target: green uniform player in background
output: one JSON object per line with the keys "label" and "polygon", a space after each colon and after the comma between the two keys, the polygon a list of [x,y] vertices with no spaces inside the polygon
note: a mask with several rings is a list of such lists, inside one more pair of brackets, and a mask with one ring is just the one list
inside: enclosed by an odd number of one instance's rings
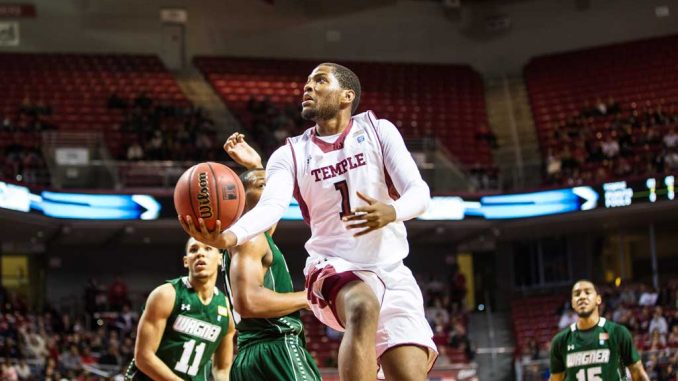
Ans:
{"label": "green uniform player in background", "polygon": [[578,316],[577,322],[557,334],[552,340],[550,358],[550,381],[627,381],[627,367],[633,381],[649,381],[637,351],[634,346],[631,334],[625,327],[609,321],[604,318],[600,317],[598,308],[602,301],[594,284],[586,280],[582,280],[575,283],[572,289],[571,303]]}
{"label": "green uniform player in background", "polygon": [[[264,234],[260,234],[242,245],[232,248],[224,258],[226,279],[226,284],[232,295],[237,320],[239,314],[237,343],[238,349],[231,372],[231,381],[267,381],[304,380],[311,381],[320,380],[319,371],[307,350],[299,310],[307,308],[305,291],[294,292],[292,280],[283,255],[271,238],[272,230]],[[246,211],[254,207],[257,203],[265,186],[265,175],[259,155],[244,140],[243,135],[235,133],[229,138],[224,147],[226,151],[234,160],[249,170],[240,176],[246,191]]]}
{"label": "green uniform player in background", "polygon": [[169,281],[153,290],[149,296],[139,323],[134,358],[126,373],[126,379],[135,381],[156,380],[185,380],[208,381],[210,370],[215,381],[228,381],[233,357],[233,338],[235,329],[227,296],[216,288],[216,282],[223,257],[219,250],[190,238],[187,242],[183,265],[189,269],[189,275]]}

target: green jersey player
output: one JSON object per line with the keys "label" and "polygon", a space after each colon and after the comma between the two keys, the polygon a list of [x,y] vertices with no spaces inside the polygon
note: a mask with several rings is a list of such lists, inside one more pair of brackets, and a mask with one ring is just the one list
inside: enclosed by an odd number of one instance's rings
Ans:
{"label": "green jersey player", "polygon": [[[233,304],[240,319],[237,323],[237,339],[238,351],[231,370],[231,381],[307,380],[314,381],[321,379],[317,368],[306,348],[302,322],[298,311],[308,307],[305,292],[294,292],[292,280],[283,255],[271,238],[272,230],[258,235],[241,245],[230,249],[224,260],[227,287],[232,291]],[[240,175],[246,194],[246,210],[253,208],[258,202],[266,183],[265,172],[262,168],[260,156],[245,142],[242,134],[235,133],[226,141],[225,148],[230,157],[249,170]]]}
{"label": "green jersey player", "polygon": [[577,322],[559,332],[552,340],[550,359],[550,381],[627,381],[627,367],[633,381],[650,381],[644,369],[630,333],[625,327],[609,321],[599,315],[598,307],[603,302],[594,284],[587,280],[580,280],[573,285],[571,303],[578,316]]}
{"label": "green jersey player", "polygon": [[188,276],[171,280],[153,290],[149,296],[139,323],[134,358],[126,373],[126,379],[135,381],[158,380],[175,380],[207,381],[212,363],[212,374],[215,381],[228,381],[233,357],[233,339],[235,328],[227,296],[216,288],[219,266],[222,261],[222,255],[218,249],[204,244],[192,238],[187,241],[185,255],[183,259],[184,265],[188,270]]}

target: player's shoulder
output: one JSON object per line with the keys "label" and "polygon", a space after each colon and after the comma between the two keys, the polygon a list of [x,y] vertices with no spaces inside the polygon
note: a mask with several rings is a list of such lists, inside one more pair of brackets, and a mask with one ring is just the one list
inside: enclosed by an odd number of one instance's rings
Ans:
{"label": "player's shoulder", "polygon": [[572,326],[568,326],[558,331],[553,337],[551,342],[555,344],[567,341],[568,337],[570,336],[573,331]]}
{"label": "player's shoulder", "polygon": [[286,142],[287,144],[283,145],[283,147],[288,144],[294,144],[300,143],[310,139],[312,131],[315,127],[310,127],[305,130],[305,131],[298,135],[286,138]]}
{"label": "player's shoulder", "polygon": [[171,282],[167,282],[155,288],[149,295],[147,300],[145,309],[151,311],[163,314],[169,314],[173,310],[177,296],[175,285]]}
{"label": "player's shoulder", "polygon": [[603,328],[607,331],[611,333],[616,334],[626,335],[626,334],[630,335],[630,331],[623,325],[617,323],[607,319],[605,319],[605,321],[603,325]]}
{"label": "player's shoulder", "polygon": [[380,132],[382,131],[389,132],[393,131],[397,131],[396,127],[392,122],[387,119],[379,118],[372,110],[368,110],[362,113],[357,114],[352,117],[355,123],[355,121],[371,125],[374,129]]}

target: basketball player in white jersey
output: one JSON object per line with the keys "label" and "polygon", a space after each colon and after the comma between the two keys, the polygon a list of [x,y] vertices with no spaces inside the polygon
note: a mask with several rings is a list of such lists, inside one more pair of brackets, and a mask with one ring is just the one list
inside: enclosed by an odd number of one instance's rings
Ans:
{"label": "basketball player in white jersey", "polygon": [[345,332],[339,351],[339,371],[341,380],[375,380],[378,363],[388,380],[424,380],[437,355],[430,328],[425,318],[421,292],[411,272],[402,262],[409,252],[404,222],[425,212],[430,201],[430,192],[396,127],[387,120],[379,119],[371,112],[353,115],[358,106],[361,91],[358,77],[350,70],[334,63],[324,63],[313,69],[304,88],[301,116],[317,124],[301,135],[291,138],[270,157],[266,170],[267,184],[259,204],[222,234],[219,221],[214,232],[208,232],[202,220],[197,220],[198,230],[189,216],[179,216],[180,223],[190,235],[207,244],[226,249],[245,242],[278,222],[294,196],[299,203],[305,220],[311,227],[312,235],[305,246],[309,254],[305,269],[307,295],[314,314],[329,327]]}

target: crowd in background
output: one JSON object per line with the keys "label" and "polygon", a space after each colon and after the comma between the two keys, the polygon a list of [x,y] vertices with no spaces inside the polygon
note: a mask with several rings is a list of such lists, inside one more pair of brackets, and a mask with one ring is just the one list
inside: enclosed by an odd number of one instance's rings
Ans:
{"label": "crowd in background", "polygon": [[116,278],[107,289],[92,279],[84,290],[84,304],[88,312],[76,313],[61,311],[49,305],[43,313],[32,312],[17,294],[9,294],[3,290],[0,294],[0,356],[2,363],[0,378],[5,381],[44,380],[53,381],[72,380],[79,381],[122,380],[124,370],[133,357],[136,328],[138,314],[132,311],[128,303],[127,286],[120,278]]}
{"label": "crowd in background", "polygon": [[[635,345],[641,355],[643,363],[651,380],[656,381],[677,381],[678,359],[678,280],[671,280],[659,292],[644,284],[630,284],[619,287],[605,286],[598,287],[603,303],[600,308],[601,316],[626,327],[632,333]],[[529,340],[525,347],[521,349],[518,355],[523,364],[530,364],[532,360],[549,360],[550,342],[538,343],[534,340]],[[573,311],[569,302],[563,304],[559,310],[554,312],[558,317],[558,329],[564,329],[577,320],[577,316]],[[537,363],[527,366],[523,381],[546,380],[548,376],[548,371]]]}
{"label": "crowd in background", "polygon": [[216,160],[220,151],[220,145],[216,141],[216,131],[213,120],[208,117],[203,109],[199,107],[181,107],[152,98],[143,90],[133,99],[126,99],[121,97],[114,91],[110,96],[106,105],[110,109],[123,111],[123,121],[113,128],[125,133],[126,150],[122,151],[117,154],[119,160],[137,161],[142,160],[154,160],[197,161]]}
{"label": "crowd in background", "polygon": [[417,280],[422,290],[425,307],[425,315],[434,333],[434,341],[438,348],[439,356],[435,366],[449,365],[452,360],[450,355],[454,352],[463,354],[463,361],[468,362],[473,360],[475,353],[468,335],[468,315],[465,301],[467,290],[466,279],[456,263],[451,263],[448,267],[448,273],[442,278],[435,276],[430,276],[425,279],[419,275]]}
{"label": "crowd in background", "polygon": [[606,101],[599,99],[585,106],[578,115],[556,124],[553,129],[552,143],[546,155],[545,170],[546,174],[545,183],[555,185],[576,185],[592,183],[601,183],[606,181],[650,174],[663,174],[678,171],[678,111],[674,105],[667,108],[660,104],[654,104],[648,101],[640,104],[632,103],[627,110],[612,98]]}
{"label": "crowd in background", "polygon": [[15,112],[0,116],[0,142],[0,178],[33,185],[45,186],[49,184],[49,172],[42,152],[40,132],[56,128],[51,119],[52,109],[49,105],[42,101],[33,102],[30,97],[25,97]]}
{"label": "crowd in background", "polygon": [[264,157],[268,157],[279,147],[284,144],[287,138],[301,134],[311,123],[301,119],[299,106],[294,104],[289,104],[279,107],[266,98],[259,100],[251,98],[247,104],[248,121],[243,124],[249,136],[260,148]]}

